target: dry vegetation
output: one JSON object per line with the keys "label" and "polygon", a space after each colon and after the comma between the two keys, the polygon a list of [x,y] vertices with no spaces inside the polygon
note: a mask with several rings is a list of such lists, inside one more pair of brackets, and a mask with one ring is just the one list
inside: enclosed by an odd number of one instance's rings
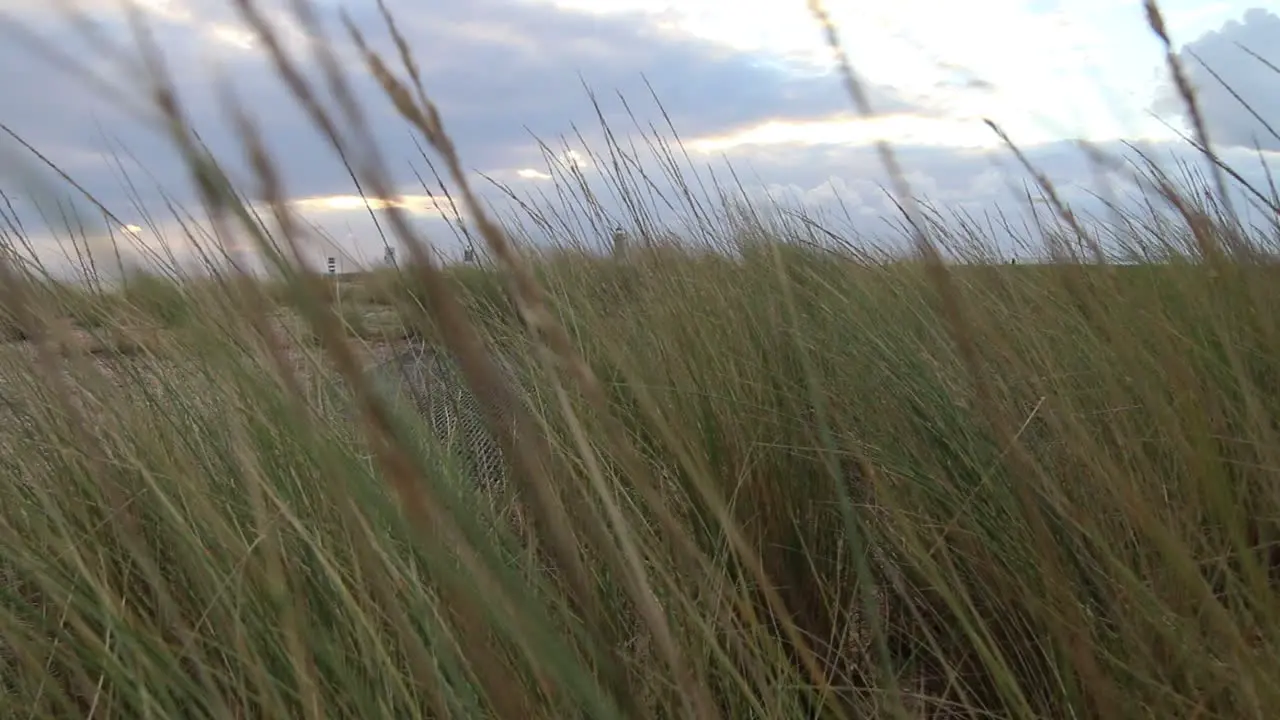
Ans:
{"label": "dry vegetation", "polygon": [[[0,457],[0,701],[5,717],[434,718],[808,717],[1269,718],[1280,704],[1280,426],[1280,285],[1267,261],[1278,231],[1247,229],[1196,180],[1175,182],[1152,165],[1143,168],[1149,199],[1103,224],[1056,213],[1025,241],[1055,254],[1052,265],[1002,265],[975,223],[921,209],[916,257],[878,260],[781,208],[743,206],[729,189],[697,194],[673,170],[669,200],[689,218],[681,245],[647,224],[642,203],[632,219],[645,239],[626,260],[592,257],[565,218],[596,200],[572,175],[561,176],[563,207],[524,204],[524,222],[556,237],[557,249],[519,254],[510,244],[523,228],[494,224],[472,197],[438,118],[403,61],[403,78],[371,53],[367,62],[411,127],[434,151],[497,268],[440,268],[428,262],[422,239],[394,208],[382,212],[384,227],[416,256],[404,272],[365,277],[336,294],[292,252],[310,238],[290,215],[269,154],[246,117],[240,131],[276,230],[269,233],[190,134],[153,56],[156,99],[203,195],[209,237],[250,237],[279,278],[267,284],[224,269],[205,279],[136,278],[124,291],[99,292],[57,284],[14,257],[0,265],[7,345],[0,354],[5,419]],[[359,369],[404,334],[419,334],[456,352],[472,386],[507,395],[509,411],[489,418],[515,465],[510,491],[494,508],[438,458],[416,421],[370,391]],[[370,195],[390,192],[360,130],[332,135]],[[322,129],[335,124],[316,89],[300,80],[290,89]],[[502,386],[487,359],[497,349],[522,366],[519,387]],[[1129,248],[1130,262],[1099,262],[1099,243]],[[655,138],[647,149],[679,166],[680,151]],[[659,186],[619,170],[616,188]],[[273,33],[244,1],[245,17],[267,38]],[[964,253],[968,262],[944,264],[934,248]],[[493,514],[516,505],[521,523]],[[1258,194],[1273,219],[1280,201]],[[282,77],[295,61],[276,54]]]}

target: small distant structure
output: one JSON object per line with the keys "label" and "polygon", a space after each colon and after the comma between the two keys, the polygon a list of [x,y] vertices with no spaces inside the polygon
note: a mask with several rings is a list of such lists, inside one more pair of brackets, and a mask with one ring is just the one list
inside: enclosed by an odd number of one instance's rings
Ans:
{"label": "small distant structure", "polygon": [[612,251],[615,258],[621,259],[626,255],[627,247],[629,238],[627,232],[620,226],[614,229],[612,240]]}
{"label": "small distant structure", "polygon": [[384,262],[387,267],[397,267],[396,258],[396,248],[389,245],[385,247],[384,254]]}
{"label": "small distant structure", "polygon": [[476,251],[473,245],[469,244],[464,250],[463,262],[467,264],[475,264],[477,259]]}

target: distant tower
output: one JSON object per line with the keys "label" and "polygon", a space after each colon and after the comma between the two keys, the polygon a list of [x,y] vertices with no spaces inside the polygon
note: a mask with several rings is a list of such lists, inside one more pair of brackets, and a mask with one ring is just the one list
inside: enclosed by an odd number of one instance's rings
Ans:
{"label": "distant tower", "polygon": [[626,231],[621,227],[617,227],[614,231],[612,239],[613,243],[613,254],[615,258],[621,258],[625,256],[628,237]]}
{"label": "distant tower", "polygon": [[476,252],[473,245],[468,244],[468,245],[464,250],[464,263],[468,264],[472,264],[476,262]]}
{"label": "distant tower", "polygon": [[385,247],[384,254],[384,261],[387,267],[396,267],[396,255],[395,248],[389,245]]}

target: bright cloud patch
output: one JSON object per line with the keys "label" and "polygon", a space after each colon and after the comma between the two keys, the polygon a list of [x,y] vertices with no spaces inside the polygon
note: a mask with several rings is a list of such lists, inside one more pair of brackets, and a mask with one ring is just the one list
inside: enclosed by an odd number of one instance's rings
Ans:
{"label": "bright cloud patch", "polygon": [[584,154],[576,150],[568,150],[557,157],[559,161],[567,166],[582,169],[586,169],[592,167],[590,159]]}
{"label": "bright cloud patch", "polygon": [[[1067,138],[1101,141],[1125,138],[1169,140],[1174,136],[1149,114],[1154,88],[1163,77],[1162,50],[1147,26],[1141,3],[1101,0],[988,0],[977,13],[970,5],[943,0],[901,0],[895,3],[870,4],[853,0],[825,0],[824,7],[836,23],[843,47],[863,81],[895,89],[906,99],[952,118],[974,120],[989,117],[1003,125],[1018,142],[1050,142]],[[731,49],[755,53],[804,74],[831,68],[832,58],[817,23],[803,2],[759,3],[743,13],[740,0],[524,0],[606,16],[639,15],[670,32],[695,37]],[[1257,0],[1167,0],[1161,3],[1167,25],[1184,40],[1244,13]]]}
{"label": "bright cloud patch", "polygon": [[866,146],[880,141],[926,147],[989,148],[998,146],[998,140],[988,127],[979,122],[925,117],[906,113],[865,118],[848,117],[813,120],[771,120],[729,133],[692,139],[686,145],[691,149],[703,153],[716,153],[745,147],[783,145],[833,145]]}
{"label": "bright cloud patch", "polygon": [[382,210],[394,207],[415,214],[441,216],[443,208],[448,206],[447,198],[425,195],[403,195],[393,198],[384,199],[376,198],[366,198],[355,195],[335,195],[329,196],[303,198],[293,201],[293,205],[300,210],[315,212],[347,212],[366,209]]}

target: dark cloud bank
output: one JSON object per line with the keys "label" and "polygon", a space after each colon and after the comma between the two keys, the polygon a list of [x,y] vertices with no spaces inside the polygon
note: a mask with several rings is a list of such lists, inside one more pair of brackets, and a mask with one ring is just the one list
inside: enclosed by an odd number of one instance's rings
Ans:
{"label": "dark cloud bank", "polygon": [[[466,160],[478,170],[538,164],[539,155],[530,135],[552,140],[571,131],[571,121],[595,134],[596,121],[584,85],[594,88],[611,101],[618,92],[635,102],[647,100],[646,77],[681,132],[693,135],[736,127],[769,114],[815,118],[844,108],[845,101],[837,81],[828,77],[792,78],[754,56],[663,33],[634,17],[596,17],[499,0],[452,0],[421,7],[407,0],[390,3],[424,68],[427,86]],[[67,76],[30,60],[21,46],[0,44],[0,78],[10,99],[2,120],[37,146],[69,157],[101,148],[98,125],[104,125],[137,153],[139,164],[153,168],[171,163],[170,152]],[[253,112],[276,154],[286,159],[291,191],[301,196],[351,191],[349,180],[259,55],[224,53],[225,66],[240,98]],[[194,27],[162,22],[160,38],[195,125],[214,149],[229,154],[235,146],[224,125],[225,114],[208,81]],[[359,98],[370,111],[371,126],[391,158],[416,156],[405,125],[347,51]],[[372,3],[352,12],[356,24],[371,31],[379,49],[391,49]],[[624,129],[630,125],[617,102],[608,102],[608,121]],[[197,17],[233,20],[207,1],[204,9],[196,4]],[[878,100],[887,109],[905,107],[888,90],[877,90]],[[55,34],[53,43],[67,48],[71,38]]]}

